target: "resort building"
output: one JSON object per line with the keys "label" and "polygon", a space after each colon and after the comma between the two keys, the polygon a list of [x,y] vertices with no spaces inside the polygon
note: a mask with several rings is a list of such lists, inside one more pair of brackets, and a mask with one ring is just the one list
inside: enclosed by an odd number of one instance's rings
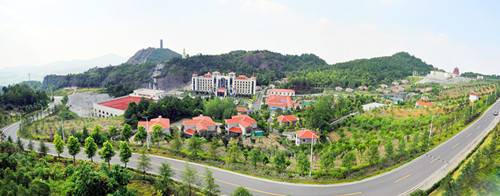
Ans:
{"label": "resort building", "polygon": [[182,122],[183,130],[184,134],[188,137],[195,136],[193,135],[198,134],[202,136],[206,136],[211,135],[216,133],[217,129],[216,123],[211,119],[211,117],[200,115],[200,116],[185,120]]}
{"label": "resort building", "polygon": [[479,100],[480,96],[478,93],[472,92],[469,94],[469,98],[470,102],[474,102],[478,100]]}
{"label": "resort building", "polygon": [[234,72],[224,75],[219,72],[215,72],[211,73],[209,72],[203,75],[192,74],[191,87],[192,91],[197,92],[211,94],[218,96],[250,96],[255,94],[256,90],[256,78],[243,75],[236,76]]}
{"label": "resort building", "polygon": [[141,97],[157,101],[165,96],[166,96],[166,92],[162,90],[149,89],[145,88],[140,88],[142,89],[137,89],[133,91],[134,92],[129,95],[132,96]]}
{"label": "resort building", "polygon": [[162,118],[162,116],[157,117],[159,118],[155,118],[148,121],[139,121],[138,123],[138,127],[143,127],[146,129],[148,133],[152,133],[154,127],[156,126],[160,126],[165,134],[170,134],[170,120],[167,118]]}
{"label": "resort building", "polygon": [[126,96],[118,98],[98,103],[94,103],[93,106],[92,112],[92,116],[97,117],[104,118],[118,116],[123,115],[127,109],[129,104],[133,102],[135,103],[139,103],[142,98],[141,97],[131,96]]}
{"label": "resort building", "polygon": [[284,125],[288,126],[292,125],[296,125],[297,121],[298,123],[299,118],[294,115],[282,115],[278,116],[277,120],[280,125]]}
{"label": "resort building", "polygon": [[236,135],[242,135],[246,136],[250,135],[253,130],[257,128],[257,121],[250,117],[250,116],[242,114],[241,114],[236,115],[231,117],[233,118],[229,119],[225,119],[226,126],[226,130],[227,130],[229,134]]}
{"label": "resort building", "polygon": [[271,89],[267,90],[267,95],[271,95],[286,96],[295,96],[295,91],[292,89]]}
{"label": "resort building", "polygon": [[317,143],[318,138],[319,138],[317,134],[314,132],[310,130],[304,129],[301,130],[296,132],[295,137],[295,141],[296,145],[298,145],[310,143]]}
{"label": "resort building", "polygon": [[291,97],[289,96],[284,96],[272,95],[268,95],[266,99],[266,104],[268,105],[269,109],[274,110],[280,109],[283,110],[288,110],[294,108],[294,104],[295,105]]}

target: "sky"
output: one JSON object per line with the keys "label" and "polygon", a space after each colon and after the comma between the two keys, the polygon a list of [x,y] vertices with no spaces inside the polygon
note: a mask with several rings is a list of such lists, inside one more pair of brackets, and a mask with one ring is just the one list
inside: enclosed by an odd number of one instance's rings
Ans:
{"label": "sky", "polygon": [[76,59],[90,59],[109,54],[130,58],[138,49],[149,47],[159,47],[159,39],[164,39],[164,46],[181,53],[184,49],[189,54],[219,54],[237,50],[268,50],[289,54],[314,53],[330,63],[380,56],[388,56],[400,51],[405,51],[449,72],[455,67],[459,67],[462,72],[470,71],[488,74],[500,74],[500,1],[488,0],[477,1],[453,0],[421,0],[417,1],[397,0],[324,0],[289,0],[184,0],[180,1],[160,0],[87,0],[82,1],[62,0],[29,1],[23,0],[0,0],[0,73],[10,69],[30,65],[44,65],[59,61],[70,61]]}

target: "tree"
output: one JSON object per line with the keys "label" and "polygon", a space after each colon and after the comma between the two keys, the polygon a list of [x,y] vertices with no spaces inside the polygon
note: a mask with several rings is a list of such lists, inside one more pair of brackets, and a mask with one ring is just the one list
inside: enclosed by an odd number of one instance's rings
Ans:
{"label": "tree", "polygon": [[353,150],[348,152],[344,155],[344,156],[342,160],[342,166],[346,168],[349,172],[350,171],[355,163],[356,159],[355,151]]}
{"label": "tree", "polygon": [[77,138],[73,136],[70,136],[68,139],[67,143],[68,153],[73,156],[73,162],[76,163],[76,159],[75,157],[80,151],[80,144]]}
{"label": "tree", "polygon": [[398,156],[402,158],[404,158],[406,155],[406,142],[403,140],[399,140],[398,149]]}
{"label": "tree", "polygon": [[28,150],[33,151],[34,149],[33,143],[31,139],[30,139],[28,143],[28,147],[27,145]]}
{"label": "tree", "polygon": [[24,151],[24,146],[20,138],[21,137],[17,137],[17,142],[16,140],[17,146],[18,147],[20,151]]}
{"label": "tree", "polygon": [[54,137],[54,144],[56,149],[57,155],[57,157],[60,157],[60,154],[63,153],[64,149],[64,142],[59,134],[56,134]]}
{"label": "tree", "polygon": [[215,180],[211,171],[207,168],[206,167],[205,180],[205,181],[203,189],[203,193],[207,196],[216,196],[220,194],[219,186],[215,183]]}
{"label": "tree", "polygon": [[115,152],[114,152],[112,143],[109,141],[105,141],[107,142],[104,142],[103,146],[100,150],[99,153],[102,159],[106,161],[108,163],[108,167],[110,167],[110,162],[111,158],[115,155]]}
{"label": "tree", "polygon": [[39,150],[40,154],[43,156],[47,155],[48,150],[47,146],[46,146],[44,141],[42,141],[44,140],[40,141],[40,145]]}
{"label": "tree", "polygon": [[217,159],[217,149],[219,146],[219,140],[214,138],[209,144],[208,155],[211,159]]}
{"label": "tree", "polygon": [[122,141],[121,143],[120,141],[119,150],[120,150],[119,153],[120,160],[123,164],[124,162],[124,167],[127,167],[127,163],[128,163],[131,156],[132,156],[132,152],[127,142]]}
{"label": "tree", "polygon": [[134,137],[134,141],[139,142],[142,144],[140,145],[144,145],[144,144],[147,138],[147,133],[145,128],[141,126],[139,127],[138,128],[137,132]]}
{"label": "tree", "polygon": [[161,126],[157,125],[153,126],[152,139],[153,143],[157,143],[157,144],[159,148],[160,144],[159,142],[160,142],[163,136],[163,128]]}
{"label": "tree", "polygon": [[272,162],[276,170],[281,173],[290,165],[290,161],[288,159],[287,155],[282,151],[277,151],[273,157],[272,160]]}
{"label": "tree", "polygon": [[370,145],[368,149],[368,155],[370,164],[373,165],[379,162],[380,156],[379,157],[378,145],[379,144],[375,143],[371,145]]}
{"label": "tree", "polygon": [[104,139],[101,133],[102,131],[101,132],[101,127],[98,125],[97,124],[91,133],[90,136],[93,138],[95,143],[100,146],[103,144],[104,140]]}
{"label": "tree", "polygon": [[90,137],[90,136],[85,139],[84,150],[85,153],[89,159],[93,162],[93,158],[95,155],[98,147],[96,143],[94,141],[93,137]]}
{"label": "tree", "polygon": [[182,148],[182,141],[180,137],[181,136],[176,136],[175,136],[173,141],[172,139],[172,142],[170,146],[171,150],[175,152],[176,153],[180,152]]}
{"label": "tree", "polygon": [[110,138],[110,140],[114,141],[114,138],[118,136],[119,134],[118,130],[115,126],[111,126],[108,131]]}
{"label": "tree", "polygon": [[239,187],[230,195],[233,196],[252,196],[252,195],[248,190],[243,187],[239,186],[241,187]]}
{"label": "tree", "polygon": [[257,163],[261,160],[261,154],[260,150],[256,149],[258,148],[254,148],[251,150],[250,151],[248,155],[248,158],[253,167],[255,168],[257,167]]}
{"label": "tree", "polygon": [[201,138],[194,136],[187,140],[187,150],[188,150],[190,154],[189,154],[191,158],[196,158],[198,157],[201,150],[202,140]]}
{"label": "tree", "polygon": [[157,190],[161,191],[162,195],[167,196],[168,196],[172,195],[174,188],[174,183],[172,179],[171,179],[174,174],[173,170],[172,169],[168,163],[162,163],[161,167],[160,168],[159,176],[157,178],[155,186]]}
{"label": "tree", "polygon": [[296,169],[298,173],[302,175],[306,175],[310,169],[310,162],[308,158],[304,152],[299,152],[296,158],[297,162],[297,164]]}
{"label": "tree", "polygon": [[197,174],[195,169],[191,168],[186,162],[185,170],[184,170],[181,178],[185,188],[185,190],[187,193],[187,195],[192,196],[194,187],[198,184],[198,179],[196,178]]}
{"label": "tree", "polygon": [[236,113],[235,106],[233,99],[229,98],[226,98],[222,99],[212,99],[205,102],[204,107],[204,114],[208,116],[210,116],[216,119],[224,119],[229,118]]}
{"label": "tree", "polygon": [[130,141],[129,140],[132,135],[132,127],[130,125],[126,124],[125,124],[122,129],[121,134],[121,136],[122,140],[126,141]]}
{"label": "tree", "polygon": [[335,162],[337,155],[338,154],[336,150],[332,149],[332,145],[330,145],[327,149],[322,151],[320,154],[320,159],[319,163],[321,172],[328,172],[334,168],[335,166]]}
{"label": "tree", "polygon": [[145,178],[146,171],[150,169],[151,167],[150,157],[147,155],[145,150],[143,149],[141,152],[138,163],[138,169],[142,171],[143,175],[143,178]]}
{"label": "tree", "polygon": [[238,141],[233,139],[229,142],[229,146],[227,149],[226,158],[225,160],[226,164],[236,163],[238,160],[240,156],[240,151],[237,142]]}
{"label": "tree", "polygon": [[392,141],[393,140],[389,140],[385,145],[385,151],[386,155],[385,156],[386,159],[391,160],[394,155],[394,147]]}

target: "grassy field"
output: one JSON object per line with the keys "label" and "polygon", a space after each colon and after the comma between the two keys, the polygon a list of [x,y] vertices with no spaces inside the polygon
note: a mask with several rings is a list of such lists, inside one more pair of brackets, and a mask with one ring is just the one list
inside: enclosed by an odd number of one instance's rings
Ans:
{"label": "grassy field", "polygon": [[61,88],[63,89],[59,89],[55,91],[54,92],[54,96],[68,96],[74,93],[82,93],[86,92],[91,93],[105,93],[105,89],[103,88],[75,88],[77,89],[71,88]]}

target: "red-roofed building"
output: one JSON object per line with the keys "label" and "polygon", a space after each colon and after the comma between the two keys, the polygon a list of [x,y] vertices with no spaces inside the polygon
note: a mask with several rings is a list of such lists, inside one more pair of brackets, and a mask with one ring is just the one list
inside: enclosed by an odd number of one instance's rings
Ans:
{"label": "red-roofed building", "polygon": [[135,103],[139,103],[141,99],[141,97],[131,96],[126,96],[122,97],[94,104],[92,114],[93,112],[93,116],[98,117],[110,117],[123,115],[129,104],[134,102]]}
{"label": "red-roofed building", "polygon": [[142,126],[143,127],[150,133],[153,131],[153,127],[158,125],[159,126],[160,126],[165,134],[169,134],[170,132],[170,120],[167,118],[162,118],[162,116],[158,116],[160,117],[152,119],[149,121],[139,121],[138,123],[138,127]]}
{"label": "red-roofed building", "polygon": [[294,103],[290,96],[283,96],[273,95],[269,95],[266,99],[266,103],[271,110],[281,109],[284,110],[288,110],[294,107],[295,104]]}
{"label": "red-roofed building", "polygon": [[432,102],[422,101],[417,101],[415,105],[416,108],[429,107],[433,105],[433,104]]}
{"label": "red-roofed building", "polygon": [[[231,117],[233,118],[229,119],[225,119],[226,126],[226,130],[230,131],[231,133],[231,129],[236,127],[240,129],[240,134],[245,135],[246,135],[250,134],[252,130],[257,128],[257,124],[256,120],[255,120],[249,116],[244,114],[239,114],[237,115]],[[235,130],[237,129],[232,129]],[[237,132],[232,132],[235,133]]]}
{"label": "red-roofed building", "polygon": [[190,129],[195,131],[195,134],[199,134],[205,136],[208,134],[212,134],[216,133],[216,128],[217,128],[216,124],[211,118],[211,117],[200,115],[200,116],[185,120],[182,122],[184,133],[189,134],[185,131],[191,130]]}
{"label": "red-roofed building", "polygon": [[471,92],[469,95],[469,99],[471,102],[475,102],[475,101],[479,100],[480,96],[479,94],[475,92]]}
{"label": "red-roofed building", "polygon": [[278,116],[277,120],[280,125],[287,125],[287,126],[291,125],[295,125],[298,121],[300,119],[294,115],[281,115],[279,116]]}
{"label": "red-roofed building", "polygon": [[316,133],[310,130],[304,129],[297,131],[295,137],[295,141],[296,145],[298,145],[308,143],[317,143],[317,140],[319,137]]}
{"label": "red-roofed building", "polygon": [[295,91],[292,89],[271,89],[267,90],[267,95],[271,95],[288,96],[295,96]]}

